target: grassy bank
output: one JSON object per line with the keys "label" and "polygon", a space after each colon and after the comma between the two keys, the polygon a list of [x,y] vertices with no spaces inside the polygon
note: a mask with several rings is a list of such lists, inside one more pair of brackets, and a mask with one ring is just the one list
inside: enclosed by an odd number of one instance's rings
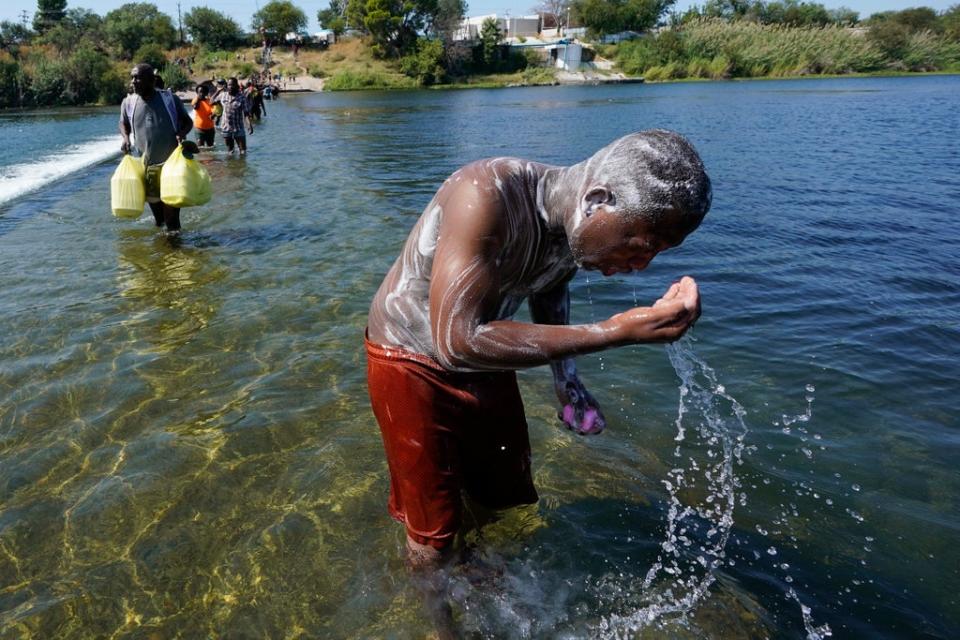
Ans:
{"label": "grassy bank", "polygon": [[928,31],[909,34],[895,54],[864,32],[833,25],[821,27],[789,27],[782,25],[766,25],[744,21],[697,20],[675,30],[665,31],[656,36],[639,39],[604,48],[603,53],[614,60],[622,71],[631,75],[641,75],[650,81],[685,79],[710,79],[836,75],[913,71],[960,71],[960,43]]}

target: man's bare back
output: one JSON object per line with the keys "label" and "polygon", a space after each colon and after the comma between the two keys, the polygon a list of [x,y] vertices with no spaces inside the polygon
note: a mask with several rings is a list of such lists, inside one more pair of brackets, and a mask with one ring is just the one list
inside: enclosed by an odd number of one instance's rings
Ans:
{"label": "man's bare back", "polygon": [[[553,289],[569,281],[577,270],[562,228],[551,228],[538,203],[542,198],[540,178],[549,167],[513,158],[495,158],[471,163],[452,174],[439,189],[412,230],[400,255],[385,278],[371,305],[369,320],[369,337],[373,342],[400,347],[442,361],[442,357],[435,345],[430,323],[430,288],[438,240],[441,233],[451,233],[449,227],[459,218],[483,219],[482,226],[498,239],[496,251],[490,251],[476,257],[479,261],[492,261],[501,274],[494,305],[485,305],[484,320],[489,321],[511,318],[528,296]],[[465,285],[470,277],[468,269],[459,279]],[[446,362],[453,369],[472,369]],[[458,295],[456,289],[447,295]]]}

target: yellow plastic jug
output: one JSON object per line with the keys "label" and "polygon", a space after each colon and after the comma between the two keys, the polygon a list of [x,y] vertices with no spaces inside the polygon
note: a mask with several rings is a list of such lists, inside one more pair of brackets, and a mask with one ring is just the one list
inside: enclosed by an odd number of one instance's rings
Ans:
{"label": "yellow plastic jug", "polygon": [[129,155],[125,154],[111,179],[111,207],[114,215],[121,218],[137,218],[142,214],[145,202],[144,169],[141,162]]}
{"label": "yellow plastic jug", "polygon": [[182,144],[173,151],[163,166],[160,177],[160,193],[161,199],[165,204],[175,207],[186,207],[203,205],[211,200],[212,190],[211,179],[206,170],[195,160],[184,156]]}

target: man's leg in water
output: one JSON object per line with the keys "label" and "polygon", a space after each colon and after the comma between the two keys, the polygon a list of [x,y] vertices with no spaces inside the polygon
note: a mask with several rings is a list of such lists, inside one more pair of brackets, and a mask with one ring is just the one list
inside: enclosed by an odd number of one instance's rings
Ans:
{"label": "man's leg in water", "polygon": [[157,202],[150,202],[148,203],[155,219],[155,225],[159,227],[163,226],[165,221],[165,205],[159,201]]}
{"label": "man's leg in water", "polygon": [[228,152],[232,154],[234,150],[234,137],[231,135],[224,135],[224,140],[228,150]]}
{"label": "man's leg in water", "polygon": [[237,145],[239,149],[239,153],[242,155],[245,155],[247,150],[246,140],[246,136],[238,136],[236,139]]}
{"label": "man's leg in water", "polygon": [[164,204],[163,205],[165,222],[168,232],[179,232],[181,228],[180,219],[180,208],[174,207]]}

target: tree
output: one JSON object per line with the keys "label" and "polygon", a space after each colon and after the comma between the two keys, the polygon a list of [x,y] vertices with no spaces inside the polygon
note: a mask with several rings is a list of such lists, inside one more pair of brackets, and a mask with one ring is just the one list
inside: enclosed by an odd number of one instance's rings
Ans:
{"label": "tree", "polygon": [[101,78],[111,69],[110,61],[105,55],[97,51],[89,44],[84,44],[70,56],[61,68],[64,76],[64,86],[61,97],[62,101],[69,104],[79,105],[95,103],[101,98]]}
{"label": "tree", "polygon": [[58,23],[64,18],[67,0],[38,0],[37,9],[34,15],[33,24],[34,30],[41,34]]}
{"label": "tree", "polygon": [[337,36],[341,35],[346,28],[346,20],[345,16],[346,12],[347,4],[346,0],[330,0],[329,8],[318,10],[317,17],[318,21],[323,28],[332,30]]}
{"label": "tree", "polygon": [[401,71],[405,74],[416,79],[420,85],[431,85],[443,82],[446,78],[446,70],[444,64],[444,54],[443,45],[440,40],[429,38],[420,38],[414,52],[402,58],[400,62]]}
{"label": "tree", "polygon": [[40,40],[44,43],[54,46],[61,54],[75,50],[83,43],[89,43],[94,46],[99,47],[105,38],[103,31],[103,19],[97,14],[89,10],[80,8],[73,8],[66,11],[63,19],[57,24],[45,32]]}
{"label": "tree", "polygon": [[960,4],[955,4],[944,12],[941,17],[941,21],[944,29],[944,33],[950,40],[960,41]]}
{"label": "tree", "polygon": [[192,41],[212,49],[222,49],[229,48],[239,43],[243,35],[237,22],[225,14],[207,7],[195,7],[184,15],[183,22]]}
{"label": "tree", "polygon": [[22,24],[3,20],[0,24],[0,48],[7,50],[12,52],[17,46],[28,43],[33,38],[34,34],[29,28]]}
{"label": "tree", "polygon": [[[556,27],[561,30],[568,26],[566,23],[568,13],[571,5],[570,0],[544,0],[538,5],[533,7],[533,11],[542,15],[545,17],[549,16]],[[546,28],[546,23],[543,27]]]}
{"label": "tree", "polygon": [[399,57],[412,50],[416,44],[419,33],[431,30],[440,12],[441,0],[349,0],[347,7],[347,18],[351,26],[362,28],[372,36],[374,53],[381,57]]}
{"label": "tree", "polygon": [[573,0],[570,6],[580,22],[594,34],[604,34],[615,33],[627,30],[643,31],[655,26],[668,9],[674,4],[676,0]]}
{"label": "tree", "polygon": [[856,11],[845,6],[841,6],[829,11],[832,22],[841,25],[856,25],[859,21],[859,13]]}
{"label": "tree", "polygon": [[145,63],[151,65],[155,70],[159,70],[167,65],[167,58],[163,48],[156,44],[152,43],[148,43],[140,47],[135,53],[133,58],[136,63]]}
{"label": "tree", "polygon": [[481,26],[480,35],[481,58],[484,68],[493,71],[500,59],[500,42],[503,36],[496,19],[491,17],[484,20]]}
{"label": "tree", "polygon": [[281,39],[288,33],[299,33],[305,29],[308,23],[305,13],[288,0],[272,0],[254,14],[251,25],[254,31],[266,33]]}
{"label": "tree", "polygon": [[128,3],[106,14],[104,21],[104,30],[108,41],[116,46],[122,59],[130,59],[137,50],[145,44],[154,43],[168,50],[176,43],[177,33],[170,17],[160,12],[155,5],[144,3]]}

